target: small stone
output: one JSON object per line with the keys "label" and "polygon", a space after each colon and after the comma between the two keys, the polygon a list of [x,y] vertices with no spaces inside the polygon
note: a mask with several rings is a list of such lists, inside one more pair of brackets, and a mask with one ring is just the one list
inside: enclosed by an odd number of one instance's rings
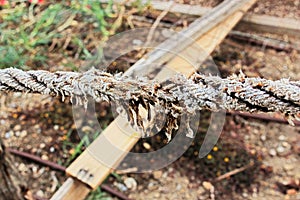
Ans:
{"label": "small stone", "polygon": [[287,149],[291,149],[291,146],[288,142],[284,141],[283,143],[282,141],[282,146],[286,148]]}
{"label": "small stone", "polygon": [[275,149],[271,149],[270,148],[269,153],[271,156],[276,156],[277,154]]}
{"label": "small stone", "polygon": [[5,138],[8,139],[14,134],[10,131],[5,133]]}
{"label": "small stone", "polygon": [[12,129],[15,131],[20,131],[21,129],[21,125],[17,124],[19,125],[17,125]]}
{"label": "small stone", "polygon": [[197,191],[197,193],[200,197],[205,191],[203,187],[199,187]]}
{"label": "small stone", "polygon": [[124,184],[125,184],[127,188],[133,190],[133,191],[136,190],[137,186],[137,183],[135,179],[131,177],[129,177],[124,180]]}
{"label": "small stone", "polygon": [[288,195],[296,195],[297,193],[298,192],[294,189],[288,189],[287,192]]}
{"label": "small stone", "polygon": [[160,179],[162,176],[163,172],[161,171],[154,171],[153,173],[153,177],[156,179]]}
{"label": "small stone", "polygon": [[22,163],[18,166],[18,170],[21,172],[27,171],[26,165],[23,163]]}
{"label": "small stone", "polygon": [[202,184],[205,189],[207,190],[211,190],[211,189],[213,186],[210,182],[206,181],[205,180]]}
{"label": "small stone", "polygon": [[41,158],[43,160],[48,160],[49,159],[47,155],[42,155]]}
{"label": "small stone", "polygon": [[38,146],[42,149],[45,148],[46,144],[44,143],[42,143]]}
{"label": "small stone", "polygon": [[261,51],[258,51],[254,54],[258,57],[263,58],[265,54],[265,53]]}
{"label": "small stone", "polygon": [[162,176],[162,178],[167,178],[168,174],[167,172],[164,172]]}
{"label": "small stone", "polygon": [[19,131],[17,131],[14,133],[16,137],[20,137],[21,132]]}
{"label": "small stone", "polygon": [[40,191],[37,191],[36,195],[40,197],[44,197],[44,192],[42,190],[38,190]]}
{"label": "small stone", "polygon": [[285,171],[288,171],[286,172],[290,171],[294,169],[294,166],[291,164],[285,164],[283,167]]}
{"label": "small stone", "polygon": [[276,149],[277,153],[281,154],[282,153],[286,150],[285,149],[284,147],[280,145],[280,147],[279,145]]}
{"label": "small stone", "polygon": [[82,130],[82,132],[86,133],[94,131],[93,130],[91,127],[87,126],[83,126],[81,130]]}
{"label": "small stone", "polygon": [[55,152],[55,148],[54,147],[50,147],[49,151],[52,153]]}
{"label": "small stone", "polygon": [[34,166],[32,166],[31,169],[34,175],[35,174],[36,174],[38,170],[38,167]]}
{"label": "small stone", "polygon": [[59,130],[59,125],[54,125],[53,128],[55,131]]}
{"label": "small stone", "polygon": [[158,188],[158,185],[156,183],[152,182],[149,183],[147,188],[152,191],[155,190],[159,189]]}
{"label": "small stone", "polygon": [[160,193],[155,193],[154,196],[155,198],[159,198],[161,196]]}
{"label": "small stone", "polygon": [[267,138],[266,135],[261,135],[260,139],[262,140],[260,141],[266,141]]}
{"label": "small stone", "polygon": [[149,143],[145,142],[144,141],[143,146],[144,148],[148,150],[151,149],[151,145]]}
{"label": "small stone", "polygon": [[277,138],[281,141],[287,140],[285,139],[287,138],[283,135],[281,135]]}
{"label": "small stone", "polygon": [[128,190],[128,189],[124,184],[120,183],[114,183],[114,184],[120,191],[124,192]]}
{"label": "small stone", "polygon": [[177,184],[176,189],[177,190],[181,190],[182,187],[181,184]]}
{"label": "small stone", "polygon": [[20,137],[22,138],[27,136],[27,132],[28,131],[24,130],[22,132],[21,130]]}
{"label": "small stone", "polygon": [[248,197],[248,194],[245,192],[243,192],[242,195],[245,199],[246,198]]}

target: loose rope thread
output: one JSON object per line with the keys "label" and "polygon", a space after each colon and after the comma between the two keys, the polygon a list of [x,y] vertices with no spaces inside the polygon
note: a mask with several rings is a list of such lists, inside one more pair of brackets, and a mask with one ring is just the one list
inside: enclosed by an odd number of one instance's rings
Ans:
{"label": "loose rope thread", "polygon": [[[99,70],[93,69],[83,73],[58,71],[53,73],[46,71],[39,70],[33,71],[24,71],[14,68],[0,69],[0,91],[6,92],[11,91],[15,92],[36,93],[54,96],[60,96],[64,102],[66,97],[70,97],[71,103],[83,105],[86,109],[91,97],[96,102],[103,101],[114,102],[120,107],[116,110],[120,113],[124,111],[127,115],[129,121],[139,127],[145,132],[150,127],[156,126],[159,121],[159,117],[153,117],[153,113],[166,115],[165,131],[170,140],[172,132],[178,128],[180,116],[187,113],[192,116],[199,110],[206,109],[213,111],[227,110],[231,110],[251,112],[279,112],[283,114],[292,126],[294,120],[300,120],[300,81],[291,81],[288,79],[283,79],[274,81],[261,78],[248,78],[242,73],[228,77],[223,79],[217,76],[208,76],[196,73],[191,78],[187,78],[182,75],[178,75],[164,82],[160,82],[143,78],[134,79],[117,74],[113,75]],[[148,113],[146,119],[150,123],[145,127],[144,117],[141,117],[140,111],[143,107]]]}

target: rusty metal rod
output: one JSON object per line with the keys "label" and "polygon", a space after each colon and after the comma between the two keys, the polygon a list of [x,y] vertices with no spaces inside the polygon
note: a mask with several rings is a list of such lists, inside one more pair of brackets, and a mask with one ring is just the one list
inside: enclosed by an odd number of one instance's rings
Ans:
{"label": "rusty metal rod", "polygon": [[[65,172],[66,168],[65,167],[53,162],[41,159],[40,157],[25,152],[10,148],[6,148],[7,151],[12,154],[28,159],[38,163],[49,167],[54,170],[59,170],[57,171]],[[101,189],[117,197],[122,200],[130,200],[127,196],[115,190],[109,186],[104,184],[100,185]],[[36,198],[39,199],[39,198],[40,197]]]}
{"label": "rusty metal rod", "polygon": [[[256,119],[265,121],[281,123],[285,124],[289,124],[289,123],[286,119],[282,118],[272,117],[268,115],[264,114],[250,113],[245,113],[234,111],[229,111],[231,112],[227,112],[227,114],[235,116],[236,115],[243,117]],[[295,126],[300,126],[300,122],[295,120],[294,123]]]}

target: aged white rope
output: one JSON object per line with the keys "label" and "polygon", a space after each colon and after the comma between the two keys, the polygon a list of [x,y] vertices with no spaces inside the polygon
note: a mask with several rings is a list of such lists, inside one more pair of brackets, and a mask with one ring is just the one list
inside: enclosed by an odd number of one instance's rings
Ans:
{"label": "aged white rope", "polygon": [[58,72],[52,73],[40,70],[34,71],[24,71],[14,68],[0,69],[0,91],[10,91],[36,93],[62,97],[62,101],[66,97],[70,97],[72,103],[87,105],[90,97],[98,102],[100,101],[114,101],[122,109],[126,111],[129,120],[139,126],[143,128],[143,121],[139,113],[141,106],[148,111],[148,120],[151,120],[151,109],[157,109],[154,111],[167,114],[166,130],[169,134],[177,128],[178,118],[184,113],[194,114],[196,110],[208,109],[213,111],[226,110],[232,110],[254,112],[282,112],[292,125],[294,120],[299,120],[300,114],[300,81],[291,81],[287,79],[283,79],[275,81],[268,80],[261,78],[249,78],[242,74],[233,76],[223,79],[217,76],[207,76],[199,74],[194,74],[189,80],[183,76],[178,75],[164,82],[159,82],[142,78],[134,79],[122,76],[120,74],[114,75],[94,69],[88,71],[83,73],[69,72]]}

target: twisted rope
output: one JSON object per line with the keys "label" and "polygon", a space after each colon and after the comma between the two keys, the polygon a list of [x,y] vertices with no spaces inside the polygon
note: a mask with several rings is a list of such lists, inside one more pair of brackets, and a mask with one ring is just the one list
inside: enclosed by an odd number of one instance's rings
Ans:
{"label": "twisted rope", "polygon": [[133,79],[119,74],[114,75],[94,69],[88,71],[83,73],[69,72],[56,72],[52,73],[40,70],[34,71],[24,71],[14,68],[0,69],[0,91],[8,91],[44,94],[54,96],[60,96],[64,102],[65,97],[70,97],[71,103],[84,105],[86,108],[90,97],[97,102],[101,101],[116,102],[119,107],[119,112],[126,111],[128,118],[131,122],[144,129],[143,119],[140,115],[139,110],[143,107],[148,113],[147,120],[157,123],[151,115],[151,109],[158,113],[163,113],[167,115],[166,130],[169,135],[178,125],[178,119],[184,112],[193,115],[197,110],[208,109],[212,111],[228,110],[232,110],[252,112],[278,112],[283,113],[291,125],[294,119],[299,120],[300,116],[300,81],[292,81],[285,79],[274,81],[261,78],[248,78],[244,74],[236,75],[223,79],[216,76],[207,76],[199,74],[195,74],[189,79],[179,75],[167,81],[161,82],[144,78]]}

